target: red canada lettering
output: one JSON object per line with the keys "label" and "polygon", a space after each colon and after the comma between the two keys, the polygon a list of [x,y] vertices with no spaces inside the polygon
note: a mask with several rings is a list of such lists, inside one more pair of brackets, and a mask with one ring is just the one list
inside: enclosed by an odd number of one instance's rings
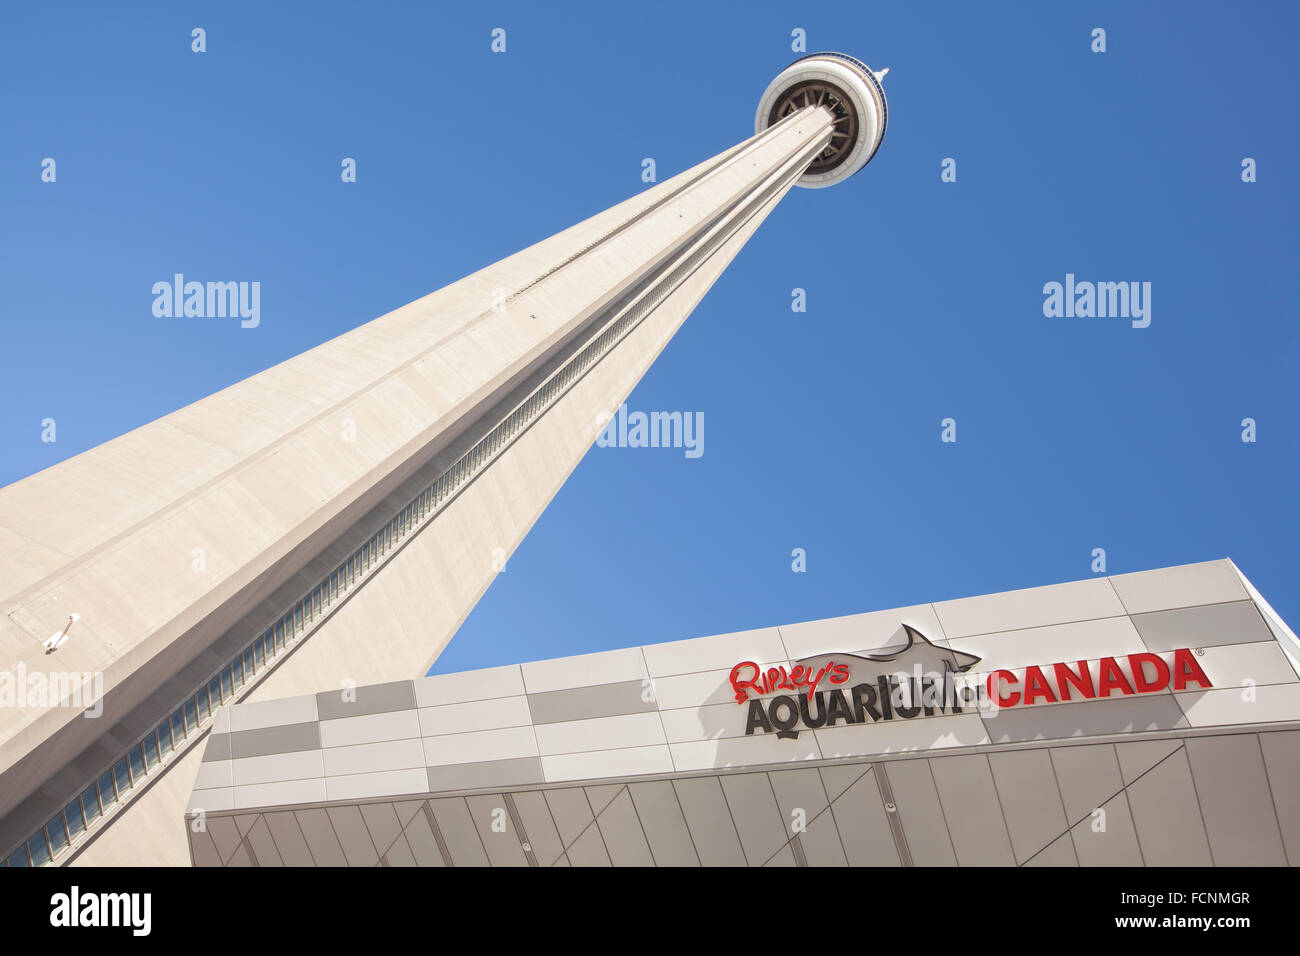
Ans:
{"label": "red canada lettering", "polygon": [[1055,663],[1054,668],[1058,690],[1063,701],[1072,699],[1069,689],[1071,686],[1077,689],[1084,698],[1091,699],[1095,697],[1095,692],[1091,673],[1087,660],[1082,660],[1075,663],[1079,673],[1072,671],[1066,663]]}
{"label": "red canada lettering", "polygon": [[1057,697],[1052,691],[1044,675],[1039,667],[1035,665],[1026,669],[1024,701],[1026,705],[1032,704],[1037,698],[1042,697],[1046,702],[1053,703],[1057,702]]}
{"label": "red canada lettering", "polygon": [[1113,657],[1106,657],[1101,659],[1100,664],[1101,676],[1098,689],[1098,695],[1103,698],[1109,697],[1112,690],[1118,688],[1122,695],[1133,695],[1134,691],[1117,663]]}
{"label": "red canada lettering", "polygon": [[1189,681],[1193,682],[1202,687],[1213,687],[1209,679],[1196,661],[1190,649],[1184,648],[1174,651],[1174,658],[1173,689],[1177,691],[1185,689]]}
{"label": "red canada lettering", "polygon": [[1012,690],[1009,696],[1003,697],[1001,693],[1001,681],[1005,681],[1014,686],[1018,681],[1014,673],[1008,670],[1001,669],[989,674],[986,683],[986,689],[989,697],[996,700],[999,707],[1003,708],[1015,706],[1021,700],[1019,691]]}
{"label": "red canada lettering", "polygon": [[[1169,685],[1170,673],[1169,666],[1159,656],[1149,653],[1130,654],[1128,658],[1133,677],[1134,685],[1138,693],[1149,693],[1163,690]],[[1147,681],[1145,667],[1145,663],[1149,663],[1154,667],[1156,676],[1154,681]]]}

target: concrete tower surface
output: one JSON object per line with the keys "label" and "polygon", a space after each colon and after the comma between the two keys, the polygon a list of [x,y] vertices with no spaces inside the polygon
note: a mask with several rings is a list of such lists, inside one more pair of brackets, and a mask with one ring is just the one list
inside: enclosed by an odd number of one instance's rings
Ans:
{"label": "concrete tower surface", "polygon": [[597,436],[598,416],[620,404],[760,223],[793,185],[821,187],[846,179],[870,161],[884,137],[887,112],[879,75],[852,57],[829,53],[802,58],[780,74],[761,98],[755,136],[631,199],[408,305],[147,425],[0,490],[0,663],[48,696],[0,709],[0,852],[9,865],[189,863],[185,834],[178,828],[213,715],[221,704],[289,697],[331,688],[407,680],[424,674]]}

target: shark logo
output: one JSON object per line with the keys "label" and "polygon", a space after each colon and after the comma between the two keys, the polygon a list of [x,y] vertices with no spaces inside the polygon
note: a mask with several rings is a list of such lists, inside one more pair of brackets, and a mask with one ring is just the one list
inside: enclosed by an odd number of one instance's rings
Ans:
{"label": "shark logo", "polygon": [[[737,703],[749,705],[746,734],[775,731],[779,739],[797,739],[800,727],[811,729],[847,724],[884,721],[940,713],[960,713],[977,702],[977,689],[955,685],[954,675],[967,671],[981,660],[978,656],[936,645],[917,629],[903,623],[903,646],[887,652],[867,655],[843,654],[816,655],[796,661],[788,672],[781,666],[764,669],[748,660],[733,667],[730,679]],[[782,689],[797,693],[781,694]]]}
{"label": "shark logo", "polygon": [[[849,665],[850,680],[856,682],[860,679],[873,681],[881,672],[896,673],[919,671],[926,675],[966,672],[982,659],[978,656],[953,650],[933,644],[924,634],[907,624],[902,624],[906,639],[905,645],[896,651],[885,654],[856,655],[846,654],[814,656],[795,662],[814,672],[830,663],[844,663]],[[881,664],[894,665],[882,670]]]}

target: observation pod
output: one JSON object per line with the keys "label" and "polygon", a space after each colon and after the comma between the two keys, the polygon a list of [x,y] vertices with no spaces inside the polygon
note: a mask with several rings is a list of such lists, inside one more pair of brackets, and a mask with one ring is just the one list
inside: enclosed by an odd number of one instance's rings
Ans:
{"label": "observation pod", "polygon": [[795,185],[807,188],[823,188],[845,180],[860,170],[872,159],[883,140],[888,120],[887,104],[881,81],[889,69],[876,72],[855,57],[835,52],[820,52],[803,57],[786,68],[769,84],[760,101],[755,120],[755,133],[761,133],[789,115],[809,107],[824,107],[835,116],[835,124],[830,143],[810,164]]}

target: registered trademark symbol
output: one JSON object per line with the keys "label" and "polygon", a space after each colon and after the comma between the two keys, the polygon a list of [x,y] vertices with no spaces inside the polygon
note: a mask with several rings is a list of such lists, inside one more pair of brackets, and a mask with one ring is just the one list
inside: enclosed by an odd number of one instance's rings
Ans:
{"label": "registered trademark symbol", "polygon": [[1197,656],[1204,656],[1205,652],[1203,648],[1195,648],[1195,652]]}
{"label": "registered trademark symbol", "polygon": [[896,804],[892,803],[886,803],[885,806],[886,811],[891,813],[896,812]]}

